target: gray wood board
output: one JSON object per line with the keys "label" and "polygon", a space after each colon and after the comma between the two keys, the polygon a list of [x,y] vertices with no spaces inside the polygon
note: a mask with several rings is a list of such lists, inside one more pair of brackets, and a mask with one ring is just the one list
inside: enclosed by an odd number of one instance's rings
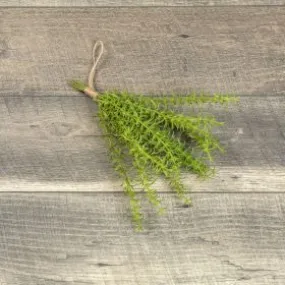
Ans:
{"label": "gray wood board", "polygon": [[[109,161],[107,149],[101,132],[98,126],[98,119],[93,117],[97,110],[97,106],[90,99],[83,97],[54,97],[13,97],[0,99],[0,191],[121,191],[120,181],[115,174]],[[205,106],[199,110],[185,107],[181,111],[189,115],[193,112],[202,112],[206,114],[212,114],[225,123],[223,127],[214,129],[214,132],[226,149],[226,154],[217,154],[216,158],[217,176],[213,179],[202,182],[189,174],[184,173],[184,181],[192,191],[284,191],[285,187],[285,144],[284,140],[285,126],[284,118],[285,114],[285,98],[281,96],[242,96],[238,104],[231,105],[227,108],[211,105]],[[167,191],[166,185],[159,179],[157,187],[162,191]]]}
{"label": "gray wood board", "polygon": [[99,65],[95,83],[99,91],[116,88],[147,94],[178,92],[186,93],[193,89],[214,92],[229,92],[241,95],[284,94],[285,86],[284,74],[285,70],[284,57],[285,35],[285,7],[213,7],[185,8],[167,8],[27,8],[23,9],[13,8],[0,8],[0,96],[23,95],[43,96],[48,95],[79,95],[68,86],[67,80],[75,78],[86,80],[91,65],[92,49],[95,40],[102,39],[105,43],[106,51]]}
{"label": "gray wood board", "polygon": [[98,7],[102,6],[107,7],[114,7],[137,6],[237,6],[242,5],[246,6],[283,5],[285,4],[285,0],[52,0],[54,1],[48,0],[0,0],[0,6],[9,7],[13,6],[16,7],[82,7]]}
{"label": "gray wood board", "polygon": [[285,283],[284,263],[285,257],[285,195],[280,193],[262,194],[216,194],[193,194],[194,205],[190,208],[183,208],[172,194],[159,195],[169,211],[162,217],[156,216],[148,204],[142,203],[146,219],[144,233],[135,233],[132,228],[128,208],[128,200],[123,194],[105,193],[81,194],[77,193],[21,194],[2,194],[0,196],[0,273],[1,284],[34,285],[75,284],[117,285],[136,284],[150,285],[157,284],[169,285],[176,284],[198,284],[281,285]]}

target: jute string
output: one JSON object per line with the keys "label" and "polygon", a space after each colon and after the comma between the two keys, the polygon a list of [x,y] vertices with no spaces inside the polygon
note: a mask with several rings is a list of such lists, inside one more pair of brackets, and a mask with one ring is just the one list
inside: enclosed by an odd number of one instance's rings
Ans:
{"label": "jute string", "polygon": [[[90,71],[88,78],[88,86],[89,87],[85,88],[84,93],[85,93],[92,98],[94,98],[94,99],[99,95],[98,92],[96,92],[94,85],[94,81],[96,72],[96,68],[99,61],[104,51],[104,46],[102,41],[97,41],[94,46],[93,49],[93,65]],[[98,56],[96,56],[96,52],[99,47],[99,51]]]}

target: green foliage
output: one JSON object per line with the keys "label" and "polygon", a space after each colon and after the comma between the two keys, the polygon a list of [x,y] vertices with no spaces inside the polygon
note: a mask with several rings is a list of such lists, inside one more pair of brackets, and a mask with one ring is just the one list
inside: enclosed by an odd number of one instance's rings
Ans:
{"label": "green foliage", "polygon": [[[167,180],[169,185],[177,194],[184,204],[190,205],[191,201],[181,180],[181,172],[185,170],[190,171],[201,177],[208,177],[214,172],[207,162],[213,161],[213,154],[216,150],[223,151],[218,139],[213,136],[210,129],[223,124],[211,116],[194,115],[188,116],[178,114],[173,110],[174,106],[210,103],[226,104],[237,101],[236,97],[225,95],[211,95],[193,93],[188,96],[171,96],[151,97],[116,91],[105,91],[95,100],[99,107],[98,115],[102,129],[108,142],[110,158],[116,171],[121,178],[124,191],[130,199],[130,207],[133,221],[137,230],[142,230],[143,218],[140,202],[136,195],[135,186],[138,181],[142,187],[150,203],[157,209],[158,213],[163,213],[164,209],[159,199],[156,190],[151,188],[157,177],[163,175]],[[72,87],[83,92],[85,85],[79,82],[73,82]],[[135,169],[135,175],[131,174]]]}
{"label": "green foliage", "polygon": [[86,85],[82,82],[77,80],[73,80],[69,82],[70,86],[76,90],[79,91],[83,92],[86,87]]}

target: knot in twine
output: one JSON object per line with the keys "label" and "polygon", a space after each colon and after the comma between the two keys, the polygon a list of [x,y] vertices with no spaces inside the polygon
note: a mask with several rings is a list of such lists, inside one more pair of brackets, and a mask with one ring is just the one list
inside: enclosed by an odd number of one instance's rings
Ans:
{"label": "knot in twine", "polygon": [[[84,93],[94,99],[99,96],[98,92],[96,92],[94,85],[94,81],[96,70],[97,65],[104,51],[104,46],[102,41],[97,41],[94,46],[93,49],[93,65],[90,71],[88,78],[88,88],[87,86],[84,90]],[[98,56],[96,58],[96,51],[98,48],[98,47],[100,48]]]}

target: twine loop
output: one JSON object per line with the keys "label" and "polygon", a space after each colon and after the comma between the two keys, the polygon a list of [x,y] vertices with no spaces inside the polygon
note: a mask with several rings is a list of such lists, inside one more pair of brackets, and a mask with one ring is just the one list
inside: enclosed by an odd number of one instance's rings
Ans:
{"label": "twine loop", "polygon": [[[95,91],[94,82],[96,70],[97,65],[104,51],[104,45],[102,41],[97,41],[94,46],[93,49],[93,65],[89,73],[88,80],[88,86],[84,91],[86,94],[93,98],[96,98],[98,95],[99,94]],[[98,56],[96,56],[97,50],[99,47],[99,51]]]}
{"label": "twine loop", "polygon": [[[102,41],[97,41],[94,46],[93,49],[93,65],[90,71],[88,79],[88,87],[94,90],[95,90],[94,85],[94,81],[96,69],[98,63],[104,51],[104,46]],[[99,46],[99,53],[97,58],[96,56],[96,51]]]}

